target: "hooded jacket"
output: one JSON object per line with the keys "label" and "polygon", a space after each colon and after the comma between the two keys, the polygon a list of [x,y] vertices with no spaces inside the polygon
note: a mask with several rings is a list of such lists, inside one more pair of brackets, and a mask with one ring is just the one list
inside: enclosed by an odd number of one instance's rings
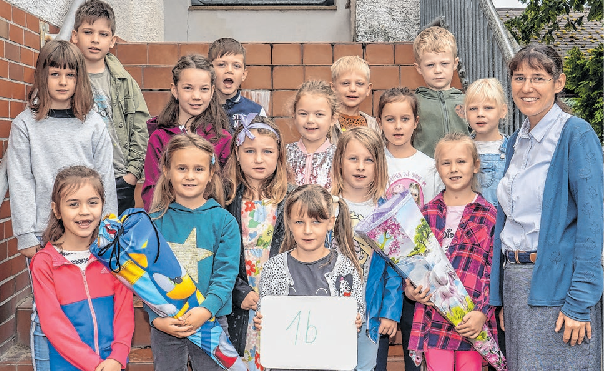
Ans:
{"label": "hooded jacket", "polygon": [[438,141],[447,134],[453,132],[457,132],[468,133],[468,126],[465,118],[464,99],[464,95],[460,90],[453,88],[442,91],[437,91],[424,87],[418,87],[415,92],[420,106],[419,121],[414,133],[414,139],[413,143],[414,147],[428,156],[434,159],[434,150]]}

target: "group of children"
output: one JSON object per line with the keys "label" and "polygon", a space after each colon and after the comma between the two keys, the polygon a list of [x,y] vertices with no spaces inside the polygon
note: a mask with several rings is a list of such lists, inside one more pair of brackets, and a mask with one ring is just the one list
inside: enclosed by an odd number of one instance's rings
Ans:
{"label": "group of children", "polygon": [[[292,104],[294,123],[301,137],[296,143],[286,143],[280,130],[259,105],[240,95],[240,85],[247,76],[244,46],[231,38],[214,41],[207,56],[183,55],[172,70],[171,98],[159,116],[151,119],[138,86],[109,51],[116,41],[113,9],[101,0],[88,0],[78,10],[71,43],[53,40],[42,47],[27,108],[13,121],[7,154],[13,226],[20,252],[31,260],[30,268],[35,300],[32,349],[36,369],[120,370],[126,367],[133,330],[132,295],[87,252],[103,214],[133,208],[135,183],[144,176],[142,198],[155,223],[205,297],[205,301],[179,318],[160,317],[148,309],[155,370],[183,370],[189,361],[193,370],[221,369],[208,355],[185,338],[207,321],[216,317],[250,370],[262,369],[257,341],[264,320],[258,311],[261,298],[267,295],[354,296],[358,303],[358,370],[385,369],[388,341],[401,327],[407,370],[418,369],[423,351],[430,370],[446,370],[448,362],[462,365],[461,370],[481,370],[482,359],[465,339],[477,336],[485,322],[496,336],[495,310],[488,302],[497,185],[503,171],[506,139],[497,128],[507,111],[505,94],[496,79],[474,81],[465,95],[450,85],[458,61],[454,37],[443,28],[434,27],[421,31],[414,43],[417,69],[428,85],[411,92],[408,88],[392,88],[382,93],[375,119],[359,110],[361,104],[371,91],[368,63],[356,56],[342,57],[332,65],[332,83],[310,80],[301,85]],[[352,229],[390,196],[409,190],[475,303],[475,309],[455,329],[432,308],[427,293],[407,283]]]}

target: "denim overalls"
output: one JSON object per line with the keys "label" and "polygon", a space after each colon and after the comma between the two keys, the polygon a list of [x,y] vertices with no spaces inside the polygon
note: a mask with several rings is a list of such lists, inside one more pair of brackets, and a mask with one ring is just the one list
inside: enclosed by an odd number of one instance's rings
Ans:
{"label": "denim overalls", "polygon": [[497,195],[497,189],[499,182],[502,178],[504,173],[506,158],[506,146],[509,138],[503,135],[503,140],[499,149],[500,153],[490,154],[479,154],[481,164],[479,173],[477,174],[477,178],[482,196],[497,208],[498,204]]}

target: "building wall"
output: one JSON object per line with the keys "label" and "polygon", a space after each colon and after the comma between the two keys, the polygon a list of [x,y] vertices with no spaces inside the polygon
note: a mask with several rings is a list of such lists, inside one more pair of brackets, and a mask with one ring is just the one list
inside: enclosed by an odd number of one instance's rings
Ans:
{"label": "building wall", "polygon": [[[8,141],[12,119],[25,109],[26,95],[33,80],[35,63],[40,45],[39,26],[39,19],[4,1],[0,0],[0,153],[4,154]],[[0,207],[0,355],[12,344],[16,331],[16,320],[15,311],[17,304],[31,293],[25,258],[17,252],[17,240],[13,235],[10,217],[10,206],[9,199],[3,196],[4,200]],[[53,27],[52,32],[59,31]]]}
{"label": "building wall", "polygon": [[362,42],[403,42],[407,41],[412,42],[419,31],[420,25],[420,0],[356,0],[355,28],[355,41]]}
{"label": "building wall", "polygon": [[[159,41],[163,41],[164,16],[163,5],[163,0],[130,1],[122,0],[105,0],[113,7],[115,14],[117,25],[116,34],[124,40],[146,42]],[[73,0],[8,0],[9,3],[24,10],[41,19],[52,24],[61,26]]]}

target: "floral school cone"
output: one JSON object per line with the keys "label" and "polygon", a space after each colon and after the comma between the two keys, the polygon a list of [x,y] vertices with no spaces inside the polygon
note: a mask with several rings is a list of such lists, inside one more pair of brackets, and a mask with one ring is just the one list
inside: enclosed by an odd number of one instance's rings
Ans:
{"label": "floral school cone", "polygon": [[[183,267],[176,258],[168,243],[158,231],[147,213],[142,209],[127,209],[120,219],[111,214],[101,221],[97,240],[91,245],[90,250],[118,279],[137,295],[159,316],[179,318],[191,308],[200,305],[205,299]],[[201,348],[223,368],[233,371],[247,371],[246,367],[220,325],[214,317],[203,324],[196,333],[187,338]]]}
{"label": "floral school cone", "polygon": [[[430,289],[431,300],[438,311],[455,326],[459,324],[465,315],[474,309],[474,304],[444,252],[408,191],[395,195],[356,226],[355,231],[371,242],[372,247],[404,278],[409,278],[416,287],[420,285]],[[476,339],[468,339],[476,350],[497,370],[506,370],[505,358],[485,324],[482,331]]]}

